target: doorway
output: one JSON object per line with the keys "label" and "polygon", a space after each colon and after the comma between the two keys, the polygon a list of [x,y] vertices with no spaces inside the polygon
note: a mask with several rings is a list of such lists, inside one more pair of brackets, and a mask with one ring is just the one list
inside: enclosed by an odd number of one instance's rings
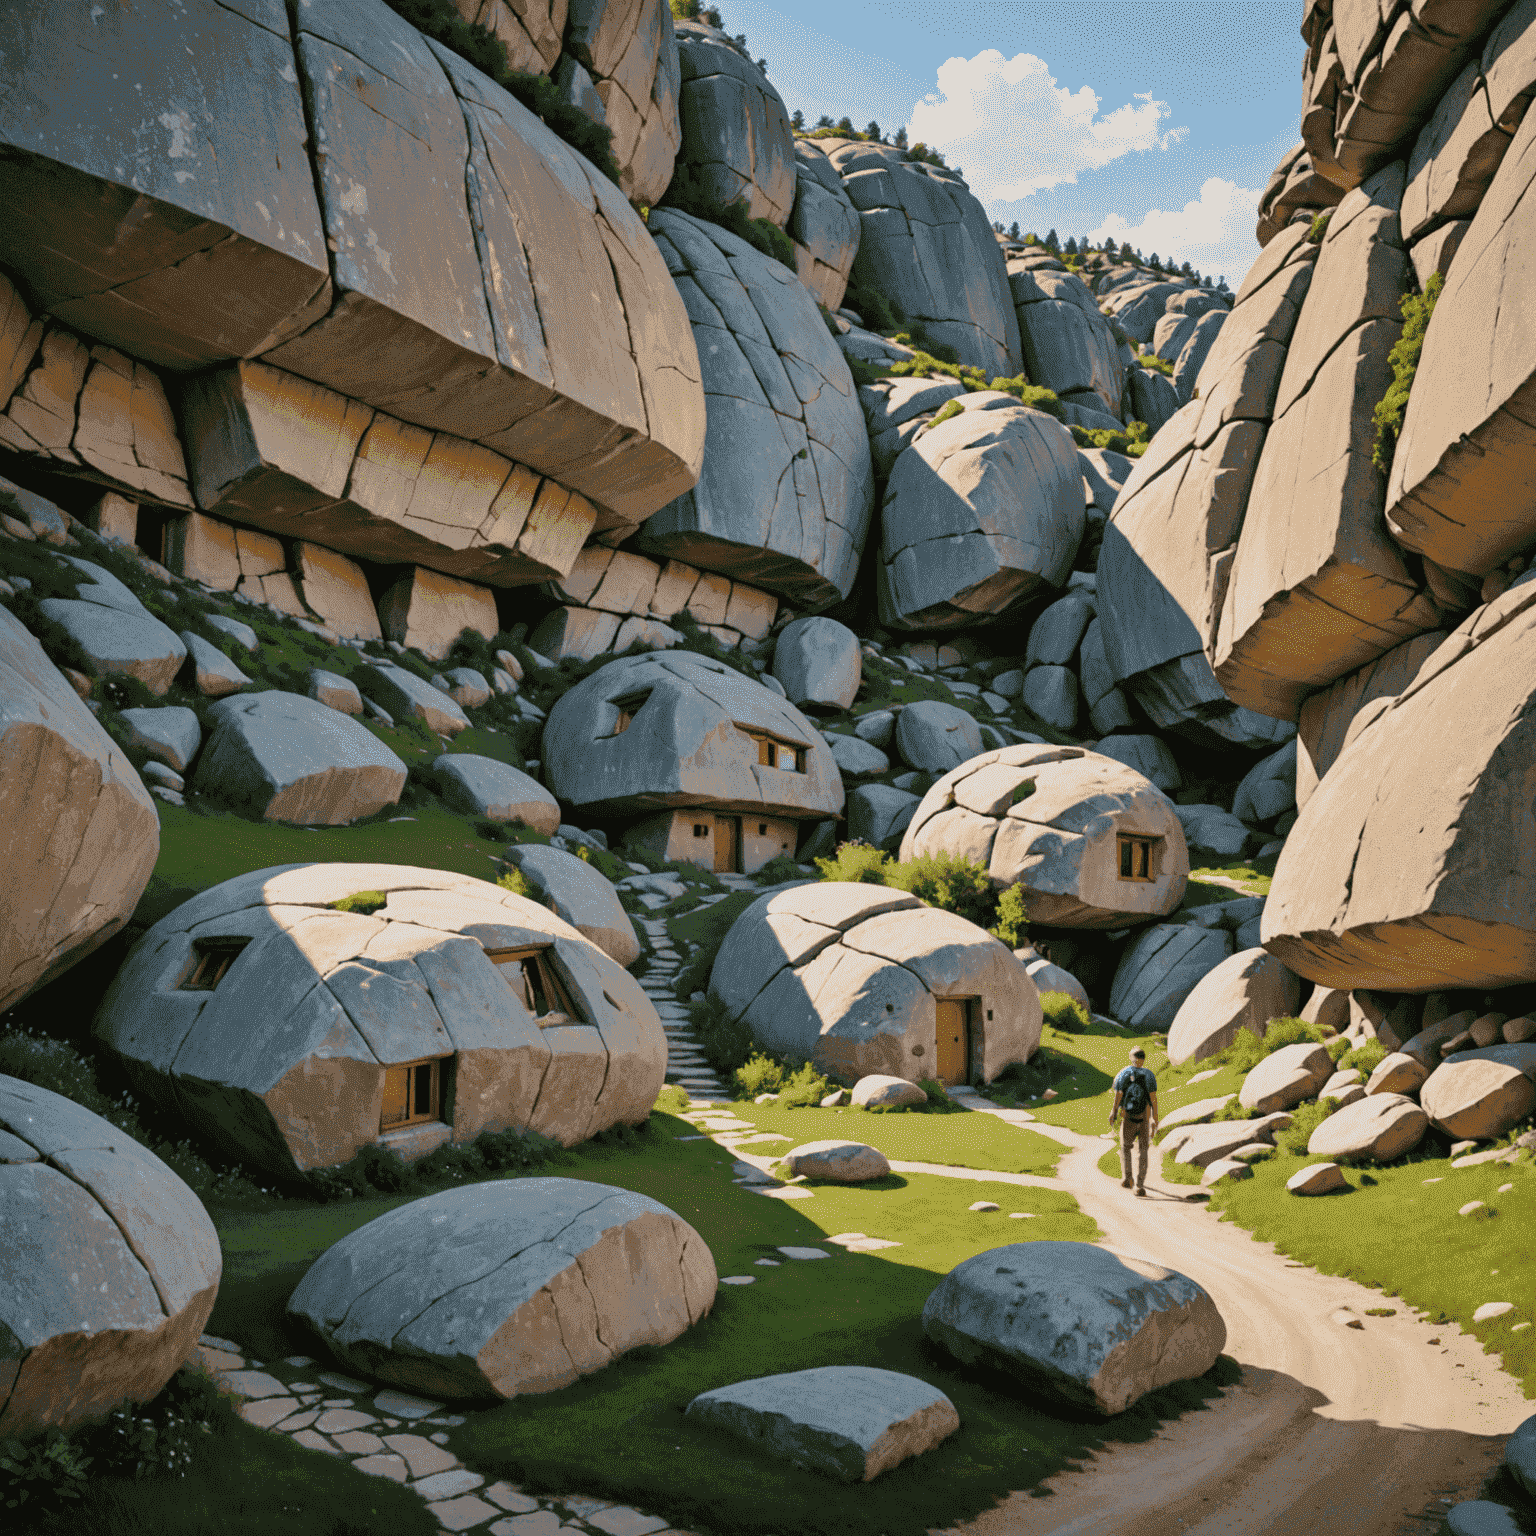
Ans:
{"label": "doorway", "polygon": [[741,872],[741,817],[716,815],[714,823],[714,871],[718,873],[727,872]]}
{"label": "doorway", "polygon": [[940,998],[936,1000],[936,1074],[939,1082],[946,1086],[964,1085],[968,1080],[970,1059],[970,1014],[972,998]]}

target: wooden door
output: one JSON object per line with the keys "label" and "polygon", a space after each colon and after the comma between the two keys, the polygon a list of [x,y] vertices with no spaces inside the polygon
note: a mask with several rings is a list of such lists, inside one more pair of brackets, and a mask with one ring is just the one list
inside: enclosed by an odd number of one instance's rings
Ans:
{"label": "wooden door", "polygon": [[714,872],[740,872],[741,822],[739,817],[717,815],[715,819],[714,836]]}
{"label": "wooden door", "polygon": [[968,999],[936,999],[937,1024],[936,1037],[936,1074],[939,1082],[947,1086],[964,1084],[968,1080],[969,1054]]}

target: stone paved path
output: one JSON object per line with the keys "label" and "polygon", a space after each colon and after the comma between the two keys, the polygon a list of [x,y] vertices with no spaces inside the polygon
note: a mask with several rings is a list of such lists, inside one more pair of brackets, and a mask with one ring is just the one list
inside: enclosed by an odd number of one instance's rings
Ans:
{"label": "stone paved path", "polygon": [[[660,1014],[668,1042],[667,1082],[681,1085],[695,1098],[725,1099],[726,1089],[704,1058],[689,1018],[687,999],[679,999],[673,987],[682,962],[662,918],[638,918],[645,931],[652,950],[652,963],[641,979],[641,984]],[[703,896],[702,903],[707,905],[724,899],[726,892]]]}

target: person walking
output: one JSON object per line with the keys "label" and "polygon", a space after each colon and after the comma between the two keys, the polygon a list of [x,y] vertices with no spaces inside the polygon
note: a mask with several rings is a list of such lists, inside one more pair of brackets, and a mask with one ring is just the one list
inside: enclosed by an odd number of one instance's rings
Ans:
{"label": "person walking", "polygon": [[1135,1195],[1144,1198],[1151,1135],[1156,1131],[1159,1121],[1156,1077],[1145,1065],[1145,1051],[1140,1047],[1134,1047],[1129,1054],[1129,1065],[1121,1069],[1113,1081],[1114,1096],[1109,1121],[1112,1131],[1123,1114],[1124,1122],[1119,1141],[1123,1188],[1132,1188],[1132,1148],[1134,1142],[1137,1153]]}

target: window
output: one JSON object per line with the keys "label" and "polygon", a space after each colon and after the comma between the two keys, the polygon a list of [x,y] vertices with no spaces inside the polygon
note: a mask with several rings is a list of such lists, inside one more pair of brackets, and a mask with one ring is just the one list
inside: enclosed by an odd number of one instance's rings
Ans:
{"label": "window", "polygon": [[711,834],[711,827],[707,824],[695,823],[692,830],[694,838],[708,838]]}
{"label": "window", "polygon": [[760,732],[748,731],[748,736],[757,744],[759,765],[773,767],[790,772],[805,772],[805,748],[779,741]]}
{"label": "window", "polygon": [[381,1132],[415,1124],[442,1120],[443,1090],[447,1058],[434,1058],[386,1067],[380,1123]]}
{"label": "window", "polygon": [[1118,839],[1119,878],[1126,881],[1149,882],[1156,880],[1158,862],[1156,851],[1161,839],[1131,835],[1120,835]]}
{"label": "window", "polygon": [[649,697],[649,691],[645,691],[611,701],[618,713],[611,735],[616,736],[624,733]]}
{"label": "window", "polygon": [[517,997],[541,1025],[581,1021],[581,1016],[573,1005],[565,985],[551,963],[547,949],[488,952],[490,958],[511,986]]}
{"label": "window", "polygon": [[198,940],[194,942],[192,965],[179,984],[179,990],[196,991],[213,991],[228,972],[237,957],[250,941],[246,938],[239,938]]}

